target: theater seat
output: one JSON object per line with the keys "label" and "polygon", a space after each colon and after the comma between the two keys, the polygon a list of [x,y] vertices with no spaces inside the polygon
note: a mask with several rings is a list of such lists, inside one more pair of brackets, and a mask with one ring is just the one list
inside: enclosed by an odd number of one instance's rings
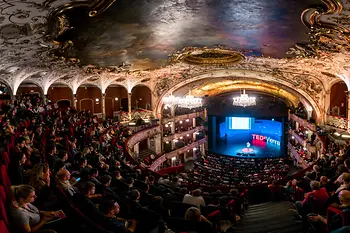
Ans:
{"label": "theater seat", "polygon": [[1,200],[3,200],[6,204],[7,198],[7,194],[6,196],[5,190],[3,186],[4,185],[0,185],[0,196]]}
{"label": "theater seat", "polygon": [[9,233],[8,228],[6,226],[5,222],[2,220],[0,220],[0,232],[3,233]]}
{"label": "theater seat", "polygon": [[6,194],[9,194],[9,192],[11,184],[8,176],[7,169],[5,165],[0,165],[0,185],[3,185]]}
{"label": "theater seat", "polygon": [[[6,204],[2,198],[0,198],[0,220],[3,220],[5,225],[8,227],[9,226],[9,222],[6,210],[6,208],[5,204]],[[1,230],[0,232],[2,233]]]}
{"label": "theater seat", "polygon": [[1,154],[1,155],[0,159],[4,166],[5,165],[7,167],[9,166],[10,162],[9,156],[7,152],[5,151],[4,150]]}

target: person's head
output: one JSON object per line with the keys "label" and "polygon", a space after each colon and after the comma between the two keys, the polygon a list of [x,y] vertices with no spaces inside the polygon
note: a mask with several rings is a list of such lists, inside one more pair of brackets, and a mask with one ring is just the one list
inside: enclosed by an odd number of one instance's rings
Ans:
{"label": "person's head", "polygon": [[132,201],[138,202],[140,198],[140,192],[136,190],[132,190],[129,194],[129,199]]}
{"label": "person's head", "polygon": [[127,185],[132,186],[134,183],[134,178],[132,177],[128,177],[126,180],[126,184],[129,184]]}
{"label": "person's head", "polygon": [[331,160],[330,167],[335,167],[336,163],[335,160]]}
{"label": "person's head", "polygon": [[346,167],[343,165],[339,165],[337,169],[337,173],[336,171],[337,175],[340,175],[348,171]]}
{"label": "person's head", "polygon": [[24,153],[20,152],[15,152],[17,153],[14,153],[12,157],[11,156],[12,160],[16,166],[19,165],[23,165],[27,160],[26,155]]}
{"label": "person's head", "polygon": [[105,185],[106,186],[110,186],[110,185],[112,178],[112,177],[108,175],[104,175],[101,180],[101,183]]}
{"label": "person's head", "polygon": [[312,190],[319,190],[320,188],[320,183],[317,181],[312,181],[311,183],[310,181],[310,186]]}
{"label": "person's head", "polygon": [[85,157],[81,157],[79,160],[79,166],[83,168],[87,165],[87,159]]}
{"label": "person's head", "polygon": [[201,217],[201,213],[199,209],[200,208],[194,207],[190,207],[186,212],[184,217],[186,218],[184,219],[196,221],[200,221]]}
{"label": "person's head", "polygon": [[85,196],[89,196],[95,194],[95,184],[92,182],[88,181],[83,183],[79,186],[79,192]]}
{"label": "person's head", "polygon": [[10,192],[11,204],[15,207],[20,207],[26,204],[34,202],[34,201],[36,197],[35,193],[35,189],[31,186],[22,184],[22,185],[15,186],[11,186],[10,188]]}
{"label": "person's head", "polygon": [[238,194],[238,190],[236,189],[230,189],[229,193],[230,193],[231,196],[237,196]]}
{"label": "person's head", "polygon": [[117,170],[112,173],[114,178],[119,178],[121,175],[120,171]]}
{"label": "person's head", "polygon": [[336,157],[335,161],[337,165],[338,164],[341,164],[343,161],[341,157]]}
{"label": "person's head", "polygon": [[201,190],[200,189],[196,189],[192,191],[192,196],[199,197],[201,194]]}
{"label": "person's head", "polygon": [[149,175],[148,182],[151,186],[152,185],[153,185],[155,181],[155,177],[151,175],[150,177]]}
{"label": "person's head", "polygon": [[112,200],[107,200],[105,201],[99,205],[99,210],[106,216],[111,216],[115,217],[120,211],[120,207],[118,203]]}
{"label": "person's head", "polygon": [[317,171],[318,173],[320,169],[318,165],[314,165],[313,167],[313,171],[317,173]]}
{"label": "person's head", "polygon": [[16,146],[20,148],[24,148],[25,146],[25,139],[22,137],[20,137],[17,141]]}
{"label": "person's head", "polygon": [[96,168],[92,168],[91,170],[90,168],[90,176],[93,177],[97,177],[98,175],[98,170]]}
{"label": "person's head", "polygon": [[62,169],[58,171],[56,175],[57,179],[62,182],[64,182],[70,179],[70,172],[64,169]]}
{"label": "person's head", "polygon": [[321,176],[320,179],[320,183],[325,184],[329,183],[328,182],[328,178],[325,176]]}
{"label": "person's head", "polygon": [[342,179],[343,179],[344,184],[350,184],[350,173],[343,173]]}
{"label": "person's head", "polygon": [[50,177],[50,171],[49,166],[43,163],[39,163],[32,168],[31,173],[31,180],[33,181],[35,180],[40,181],[38,180],[44,181],[46,182]]}
{"label": "person's head", "polygon": [[344,166],[348,169],[350,169],[350,158],[347,158],[344,162]]}
{"label": "person's head", "polygon": [[57,156],[64,162],[68,160],[68,155],[67,151],[60,151],[59,155]]}
{"label": "person's head", "polygon": [[339,192],[338,196],[339,200],[340,201],[342,205],[346,206],[350,206],[350,191],[346,190],[341,190],[343,191]]}

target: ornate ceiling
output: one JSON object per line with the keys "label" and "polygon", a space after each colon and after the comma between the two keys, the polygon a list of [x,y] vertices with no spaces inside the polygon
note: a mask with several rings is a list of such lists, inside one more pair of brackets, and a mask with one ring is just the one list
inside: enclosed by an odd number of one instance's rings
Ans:
{"label": "ornate ceiling", "polygon": [[[88,84],[98,86],[103,93],[110,84],[122,85],[130,92],[134,86],[141,84],[147,86],[151,89],[155,103],[164,95],[192,82],[201,82],[209,78],[223,78],[227,80],[249,80],[253,82],[266,83],[299,98],[302,96],[307,104],[315,109],[320,116],[324,114],[325,102],[325,94],[330,91],[331,85],[342,80],[350,87],[350,55],[349,51],[350,9],[350,2],[346,0],[307,0],[301,5],[296,0],[260,1],[216,1],[223,4],[214,5],[215,1],[159,0],[147,6],[147,1],[139,0],[143,12],[149,12],[148,16],[136,15],[118,15],[116,22],[111,22],[110,17],[121,7],[130,13],[130,7],[137,9],[137,4],[128,5],[129,1],[97,0],[84,1],[54,0],[3,0],[0,4],[0,37],[1,49],[0,80],[7,84],[14,94],[23,81],[37,84],[46,94],[51,84],[57,83],[69,86],[75,94],[80,85]],[[209,46],[211,50],[229,51],[223,55],[216,53],[203,53],[204,46]],[[233,54],[235,50],[244,55],[244,60],[237,59]],[[125,35],[124,39],[108,43],[108,38],[120,38]],[[213,4],[204,11],[199,10],[208,2]],[[107,26],[101,26],[101,31],[97,30],[100,22],[106,22]],[[72,9],[77,10],[76,17],[71,16]],[[78,21],[83,13],[87,21]],[[118,32],[108,32],[104,29],[114,29]],[[149,20],[143,28],[141,21]],[[221,11],[223,12],[221,18],[215,18]],[[100,44],[96,41],[87,39],[102,39]],[[313,4],[314,8],[307,8],[309,4]],[[159,104],[154,104],[158,112]],[[209,16],[206,22],[204,16]],[[79,44],[79,39],[85,43]]]}

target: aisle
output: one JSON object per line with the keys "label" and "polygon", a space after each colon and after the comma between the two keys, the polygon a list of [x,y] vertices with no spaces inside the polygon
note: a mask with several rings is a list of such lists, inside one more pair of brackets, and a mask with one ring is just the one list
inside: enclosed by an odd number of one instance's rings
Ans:
{"label": "aisle", "polygon": [[243,218],[241,223],[237,225],[235,232],[244,233],[302,233],[303,231],[302,223],[293,219],[291,211],[287,210],[293,208],[292,202],[280,201],[282,202],[271,202],[254,205],[251,205]]}

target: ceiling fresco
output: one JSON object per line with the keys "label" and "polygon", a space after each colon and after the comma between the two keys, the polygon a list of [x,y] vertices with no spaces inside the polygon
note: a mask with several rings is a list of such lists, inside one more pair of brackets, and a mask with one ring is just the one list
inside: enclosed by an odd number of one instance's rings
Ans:
{"label": "ceiling fresco", "polygon": [[131,93],[134,86],[142,84],[151,88],[157,113],[162,97],[185,86],[202,79],[204,88],[205,79],[221,78],[239,81],[250,80],[266,83],[282,90],[293,89],[296,97],[304,96],[304,100],[320,115],[325,113],[325,95],[329,92],[331,85],[342,80],[350,87],[350,2],[346,0],[167,0],[130,0],[0,0],[0,81],[8,85],[14,95],[22,82],[37,84],[45,94],[52,84],[64,84],[71,88],[73,93],[82,85],[93,85],[99,87],[103,94],[109,85],[122,85]]}
{"label": "ceiling fresco", "polygon": [[88,17],[84,10],[78,9],[67,12],[67,16],[71,22],[70,28],[64,38],[73,41],[74,48],[67,51],[65,55],[75,55],[84,66],[90,64],[100,67],[118,67],[124,64],[131,65],[130,70],[157,68],[167,65],[168,55],[185,47],[210,47],[221,46],[242,52],[245,56],[269,56],[277,58],[286,57],[286,52],[297,43],[307,44],[309,36],[309,29],[300,21],[300,16],[305,9],[312,5],[319,4],[319,0],[253,0],[151,0],[120,0],[113,3],[107,11],[96,17]]}

